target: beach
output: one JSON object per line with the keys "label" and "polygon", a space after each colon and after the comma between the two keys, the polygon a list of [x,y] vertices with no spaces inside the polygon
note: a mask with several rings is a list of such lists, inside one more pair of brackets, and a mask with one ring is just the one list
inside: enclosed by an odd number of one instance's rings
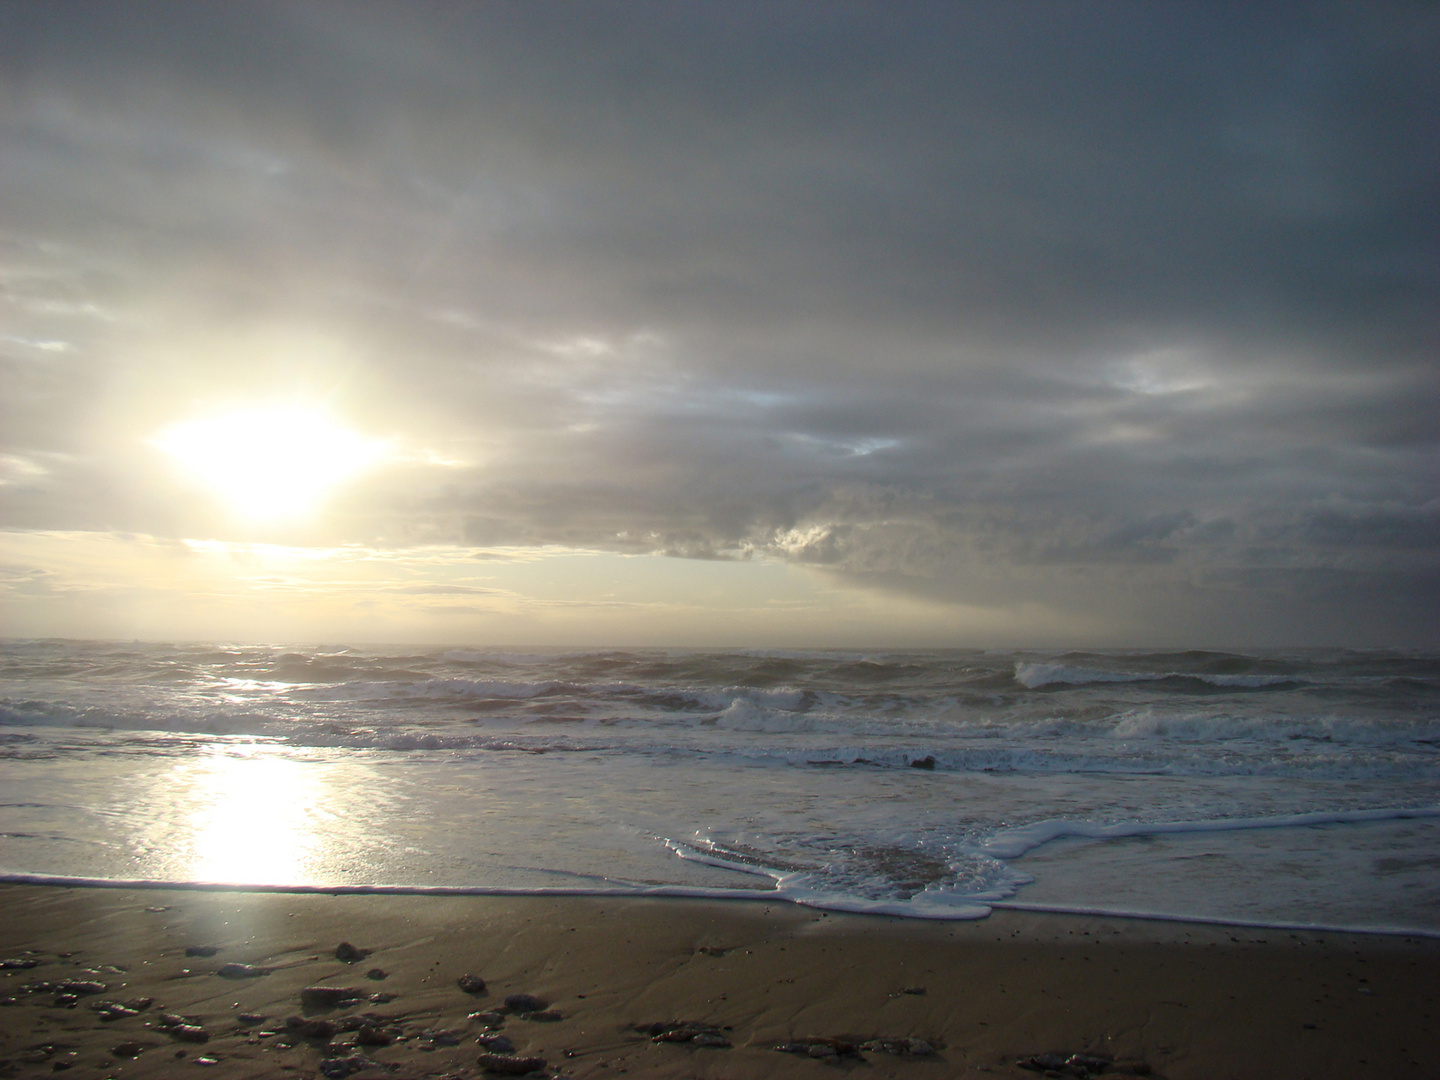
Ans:
{"label": "beach", "polygon": [[1415,937],[1322,933],[1006,911],[970,922],[936,922],[823,912],[780,902],[587,897],[442,897],[1,885],[0,1076],[35,1076],[62,1071],[78,1077],[482,1076],[481,1054],[494,1069],[539,1057],[550,1076],[724,1077],[827,1076],[833,1068],[870,1077],[1036,1076],[1054,1055],[1091,1057],[1091,1070],[1166,1078],[1436,1076],[1440,941]]}

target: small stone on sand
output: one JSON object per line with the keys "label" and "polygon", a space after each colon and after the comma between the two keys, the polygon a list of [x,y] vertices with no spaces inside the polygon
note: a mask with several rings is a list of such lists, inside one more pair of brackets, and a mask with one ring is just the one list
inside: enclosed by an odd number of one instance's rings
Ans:
{"label": "small stone on sand", "polygon": [[107,984],[93,981],[75,980],[68,980],[59,984],[59,990],[69,994],[78,995],[93,995],[105,992],[108,988]]}
{"label": "small stone on sand", "polygon": [[355,962],[370,955],[371,950],[358,948],[347,941],[343,941],[336,948],[334,952],[336,959],[345,962]]}
{"label": "small stone on sand", "polygon": [[320,1019],[309,1019],[298,1016],[291,1016],[285,1020],[286,1029],[290,1032],[306,1039],[317,1039],[327,1042],[336,1032],[336,1026],[328,1020]]}
{"label": "small stone on sand", "polygon": [[355,1038],[357,1045],[370,1046],[388,1046],[394,1041],[392,1036],[387,1032],[370,1024],[365,1024],[357,1030]]}

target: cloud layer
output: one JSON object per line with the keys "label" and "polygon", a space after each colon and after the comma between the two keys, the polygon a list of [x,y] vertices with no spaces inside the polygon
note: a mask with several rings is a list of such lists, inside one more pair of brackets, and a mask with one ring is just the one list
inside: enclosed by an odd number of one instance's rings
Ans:
{"label": "cloud layer", "polygon": [[[4,308],[0,523],[7,528],[390,547],[560,548],[808,565],[837,583],[956,604],[1083,617],[1102,640],[1433,642],[1440,592],[1437,386],[1440,202],[1433,157],[1440,97],[1440,12],[1414,4],[1251,9],[1143,4],[833,6],[621,4],[552,8],[525,4],[295,5],[6,5],[0,13],[0,304]],[[391,463],[343,492],[322,517],[278,531],[239,524],[176,479],[146,440],[167,425],[229,402],[314,399],[397,448]]]}

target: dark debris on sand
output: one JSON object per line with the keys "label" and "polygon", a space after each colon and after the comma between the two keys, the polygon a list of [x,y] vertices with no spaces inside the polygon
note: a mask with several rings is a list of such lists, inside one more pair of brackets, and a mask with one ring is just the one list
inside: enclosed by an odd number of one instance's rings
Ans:
{"label": "dark debris on sand", "polygon": [[1151,1076],[1153,1071],[1149,1065],[1142,1061],[1115,1061],[1107,1057],[1083,1053],[1058,1053],[1048,1052],[1029,1056],[1016,1061],[1017,1067],[1051,1076],[1084,1078],[1108,1073],[1136,1076]]}
{"label": "dark debris on sand", "polygon": [[227,963],[217,970],[216,974],[222,977],[233,979],[244,979],[260,977],[271,974],[271,969],[264,967],[239,963]]}
{"label": "dark debris on sand", "polygon": [[649,1036],[653,1043],[683,1043],[698,1047],[729,1048],[732,1044],[723,1033],[726,1029],[709,1023],[694,1021],[669,1021],[637,1026],[637,1030]]}
{"label": "dark debris on sand", "polygon": [[520,1057],[504,1054],[485,1052],[478,1056],[477,1063],[485,1072],[509,1075],[522,1075],[544,1071],[547,1067],[547,1061],[541,1057]]}
{"label": "dark debris on sand", "polygon": [[773,1045],[775,1051],[821,1059],[850,1058],[863,1059],[863,1053],[884,1053],[894,1056],[931,1057],[937,1052],[935,1046],[925,1040],[911,1037],[880,1037],[862,1040],[820,1036],[808,1036]]}

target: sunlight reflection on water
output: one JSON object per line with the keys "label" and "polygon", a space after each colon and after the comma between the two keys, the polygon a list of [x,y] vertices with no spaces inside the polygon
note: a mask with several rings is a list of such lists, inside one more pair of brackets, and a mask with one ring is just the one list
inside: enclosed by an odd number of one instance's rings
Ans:
{"label": "sunlight reflection on water", "polygon": [[216,754],[194,763],[190,770],[188,799],[196,806],[190,821],[193,832],[190,876],[196,880],[246,884],[272,883],[300,884],[314,881],[314,851],[320,834],[315,816],[323,801],[323,786],[314,769],[259,748],[243,753]]}

